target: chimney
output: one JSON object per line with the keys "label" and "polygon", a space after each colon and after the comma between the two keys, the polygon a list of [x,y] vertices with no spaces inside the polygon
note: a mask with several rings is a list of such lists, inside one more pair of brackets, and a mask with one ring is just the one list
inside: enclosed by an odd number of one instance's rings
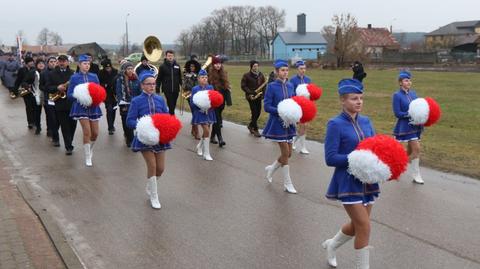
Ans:
{"label": "chimney", "polygon": [[372,29],[372,24],[368,24],[368,29]]}
{"label": "chimney", "polygon": [[304,13],[300,13],[302,14],[297,15],[297,33],[305,35],[306,33],[306,15]]}

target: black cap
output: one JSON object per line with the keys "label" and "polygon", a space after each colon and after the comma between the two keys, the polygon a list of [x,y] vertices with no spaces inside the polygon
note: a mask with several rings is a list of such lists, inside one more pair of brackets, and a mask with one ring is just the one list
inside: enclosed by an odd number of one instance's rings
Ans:
{"label": "black cap", "polygon": [[57,60],[60,61],[68,61],[68,57],[65,55],[61,55],[59,56],[58,56]]}
{"label": "black cap", "polygon": [[26,64],[30,62],[34,62],[33,58],[31,57],[25,57],[24,61]]}

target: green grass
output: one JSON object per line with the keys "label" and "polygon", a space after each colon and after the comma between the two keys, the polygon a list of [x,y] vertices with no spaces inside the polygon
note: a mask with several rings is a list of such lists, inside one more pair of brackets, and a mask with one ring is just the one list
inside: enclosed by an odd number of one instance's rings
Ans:
{"label": "green grass", "polygon": [[[478,103],[480,96],[480,74],[476,73],[432,72],[414,72],[413,87],[420,97],[431,96],[440,104],[443,113],[440,122],[433,126],[426,129],[422,137],[422,164],[445,171],[454,172],[480,178],[480,107]],[[364,81],[365,86],[364,105],[363,114],[368,115],[371,119],[378,133],[391,134],[395,121],[391,106],[391,95],[398,89],[396,80],[397,70],[367,70],[368,76]],[[317,102],[318,114],[315,120],[309,125],[307,138],[323,142],[327,120],[339,113],[340,109],[336,85],[340,79],[351,76],[352,72],[348,70],[339,71],[311,69],[307,71],[313,82],[322,87],[324,91],[322,98]],[[232,87],[233,106],[227,107],[224,111],[225,118],[231,121],[244,124],[249,122],[250,114],[248,104],[240,87],[240,81],[243,74],[248,70],[248,66],[232,66],[226,65]],[[263,126],[267,118],[268,114],[263,111],[258,125]],[[268,75],[271,69],[264,67],[261,72]],[[291,69],[289,76],[293,75],[294,69]]]}

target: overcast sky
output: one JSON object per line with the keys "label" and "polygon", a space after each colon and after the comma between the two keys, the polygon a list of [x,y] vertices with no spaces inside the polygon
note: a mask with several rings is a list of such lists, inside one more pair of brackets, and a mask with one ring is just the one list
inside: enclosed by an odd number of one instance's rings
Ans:
{"label": "overcast sky", "polygon": [[24,31],[29,44],[36,44],[38,34],[43,27],[59,33],[65,43],[79,43],[95,41],[99,43],[119,44],[122,36],[125,32],[125,19],[128,12],[129,40],[140,44],[147,35],[154,34],[164,43],[173,43],[177,37],[179,32],[199,22],[214,10],[225,6],[238,5],[264,6],[273,3],[277,7],[286,10],[286,24],[285,29],[296,30],[296,14],[307,13],[307,31],[320,31],[323,26],[331,24],[331,19],[334,14],[351,12],[358,19],[359,25],[364,26],[370,23],[375,27],[388,27],[392,23],[394,32],[402,31],[415,32],[429,32],[453,21],[480,20],[480,0],[463,0],[449,1],[444,4],[437,0],[409,0],[397,1],[375,0],[337,0],[333,1],[309,0],[240,0],[208,1],[172,0],[167,1],[153,0],[79,0],[75,1],[33,0],[16,1],[12,0],[0,0],[0,43],[13,45],[16,33],[20,30]]}

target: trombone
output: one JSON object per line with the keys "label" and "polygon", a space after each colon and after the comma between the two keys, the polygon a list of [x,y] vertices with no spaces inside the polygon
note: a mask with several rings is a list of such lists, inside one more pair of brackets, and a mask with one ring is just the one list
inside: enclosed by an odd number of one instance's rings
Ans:
{"label": "trombone", "polygon": [[264,94],[265,88],[268,82],[268,80],[264,80],[266,81],[258,87],[255,91],[255,94],[250,94],[249,96],[252,101],[257,99]]}

